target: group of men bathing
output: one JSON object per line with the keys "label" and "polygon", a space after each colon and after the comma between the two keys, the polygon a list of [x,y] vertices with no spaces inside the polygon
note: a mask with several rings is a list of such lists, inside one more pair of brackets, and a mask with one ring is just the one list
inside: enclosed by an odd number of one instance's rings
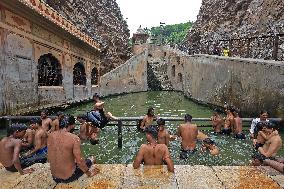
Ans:
{"label": "group of men bathing", "polygon": [[[72,119],[66,120],[63,114],[59,113],[56,119],[52,120],[46,116],[46,112],[41,112],[41,120],[32,120],[29,130],[24,124],[12,124],[8,130],[7,137],[3,138],[0,143],[0,163],[5,167],[7,171],[16,172],[23,174],[32,173],[33,169],[27,167],[34,163],[45,163],[48,159],[52,176],[55,182],[60,183],[68,183],[76,180],[84,174],[91,177],[99,173],[98,169],[91,165],[95,163],[94,158],[84,159],[81,152],[81,139],[89,139],[92,143],[97,144],[98,140],[97,135],[100,127],[102,128],[111,119],[117,119],[109,113],[105,113],[103,107],[103,102],[95,98],[95,106],[94,111],[88,113],[86,117],[78,116],[77,118],[81,125],[79,137],[73,133],[75,121]],[[149,108],[147,114],[143,119],[139,128],[145,132],[147,143],[142,145],[133,163],[135,169],[139,168],[141,164],[148,165],[159,165],[166,164],[169,172],[174,172],[174,165],[168,149],[169,141],[173,140],[177,137],[181,137],[181,149],[180,158],[184,159],[196,151],[196,146],[197,140],[201,140],[202,144],[201,151],[208,151],[213,155],[219,155],[219,149],[215,143],[206,135],[197,129],[197,125],[191,122],[193,116],[186,114],[184,118],[184,123],[180,124],[177,130],[177,136],[170,135],[165,128],[165,120],[155,117],[153,108]],[[263,164],[269,165],[283,173],[284,164],[282,159],[274,158],[282,145],[282,140],[278,133],[262,113],[259,119],[255,119],[252,123],[251,134],[255,147],[260,153],[254,156],[253,163],[255,165]],[[219,117],[218,112],[213,115],[212,120],[214,132],[228,134],[226,129],[230,129],[234,132],[235,136],[242,133],[242,129],[241,120],[238,115],[232,117],[230,113],[231,111],[226,110],[227,115],[223,124],[225,131],[222,132],[222,127],[218,121],[222,122]],[[153,125],[156,118],[157,120],[157,126]],[[20,156],[21,151],[27,151],[22,155]]]}

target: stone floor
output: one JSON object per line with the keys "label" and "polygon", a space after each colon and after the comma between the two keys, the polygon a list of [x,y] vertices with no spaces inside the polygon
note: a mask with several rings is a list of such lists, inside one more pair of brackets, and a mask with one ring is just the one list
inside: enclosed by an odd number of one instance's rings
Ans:
{"label": "stone floor", "polygon": [[274,189],[279,189],[284,187],[284,175],[268,167],[262,167],[226,166],[212,166],[214,167],[202,166],[176,165],[175,168],[175,174],[168,173],[165,166],[144,166],[137,170],[132,169],[132,165],[116,164],[96,165],[100,170],[100,174],[90,178],[85,175],[81,177],[78,181],[68,184],[56,184],[52,179],[49,169],[49,164],[37,164],[32,166],[37,170],[29,175],[19,175],[19,173],[13,173],[7,172],[4,168],[0,169],[0,188],[3,189],[82,189],[99,189],[110,188],[133,189],[149,189],[160,188],[164,189],[168,188],[191,189]]}

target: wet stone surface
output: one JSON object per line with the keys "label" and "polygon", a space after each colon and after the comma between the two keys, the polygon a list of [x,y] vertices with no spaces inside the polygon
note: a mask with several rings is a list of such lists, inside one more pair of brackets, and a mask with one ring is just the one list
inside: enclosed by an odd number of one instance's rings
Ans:
{"label": "wet stone surface", "polygon": [[56,184],[53,180],[49,168],[49,164],[36,164],[32,166],[36,171],[28,175],[19,175],[19,173],[12,173],[8,172],[3,168],[0,169],[0,178],[1,188],[10,189],[15,188],[20,189],[33,188],[50,189],[48,188],[65,189],[91,189],[114,188],[124,188],[129,189],[144,188],[155,188],[206,189],[208,188],[213,189],[253,189],[257,188],[276,189],[283,187],[284,175],[280,173],[275,176],[270,176],[266,175],[265,171],[256,167],[242,166],[212,166],[214,167],[198,165],[193,166],[187,165],[176,165],[174,174],[168,172],[166,166],[142,166],[138,169],[133,169],[132,165],[120,164],[104,164],[94,165],[101,170],[99,174],[89,179],[85,174],[76,181],[68,184]]}

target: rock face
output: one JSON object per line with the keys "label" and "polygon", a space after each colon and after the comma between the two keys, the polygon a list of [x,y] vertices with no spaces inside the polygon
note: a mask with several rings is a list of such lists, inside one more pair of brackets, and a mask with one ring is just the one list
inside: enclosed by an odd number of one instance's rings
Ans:
{"label": "rock face", "polygon": [[191,30],[190,30],[186,40],[183,45],[184,50],[188,50],[191,53],[204,53],[212,54],[213,48],[218,47],[221,53],[225,47],[229,47],[231,52],[232,56],[267,59],[283,60],[284,44],[284,34],[283,30],[284,24],[284,0],[203,0],[201,8],[196,22]]}
{"label": "rock face", "polygon": [[95,39],[101,44],[102,51],[102,61],[100,73],[102,75],[107,72],[122,64],[129,59],[130,55],[130,50],[128,46],[128,40],[130,35],[128,27],[126,22],[123,18],[118,5],[115,0],[87,0],[83,1],[79,0],[44,0],[45,2],[74,24],[84,32],[89,35]]}

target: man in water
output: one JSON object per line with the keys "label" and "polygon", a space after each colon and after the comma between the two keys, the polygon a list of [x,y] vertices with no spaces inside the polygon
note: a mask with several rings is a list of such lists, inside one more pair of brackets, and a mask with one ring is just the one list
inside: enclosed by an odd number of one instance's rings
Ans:
{"label": "man in water", "polygon": [[24,164],[31,165],[35,163],[46,163],[47,159],[47,132],[42,127],[41,120],[39,120],[37,124],[33,125],[33,128],[31,129],[35,130],[35,136],[34,149],[30,151],[25,154],[25,157],[24,157],[20,160],[26,163]]}
{"label": "man in water", "polygon": [[77,116],[77,119],[80,123],[80,129],[79,138],[82,140],[87,140],[89,137],[89,130],[90,124],[86,121],[87,119],[85,115],[81,115]]}
{"label": "man in water", "polygon": [[147,126],[152,125],[155,118],[156,118],[154,113],[154,109],[153,107],[149,107],[147,111],[147,113],[142,120],[141,124],[140,125],[140,130],[143,131],[144,131]]}
{"label": "man in water", "polygon": [[95,175],[100,171],[96,168],[92,170],[88,169],[92,166],[92,162],[89,158],[85,160],[82,156],[81,151],[81,142],[79,137],[73,134],[66,131],[67,125],[65,121],[61,121],[59,126],[59,130],[53,132],[49,134],[47,143],[48,151],[48,160],[50,164],[51,173],[55,182],[60,183],[68,183],[76,180],[80,177],[85,173],[89,178]]}
{"label": "man in water", "polygon": [[52,121],[51,119],[47,117],[47,110],[43,110],[41,113],[42,127],[47,133],[51,128],[52,126]]}
{"label": "man in water", "polygon": [[30,127],[27,129],[25,134],[23,138],[22,149],[25,150],[29,150],[33,148],[34,146],[35,130],[33,129],[36,125],[38,122],[38,120],[36,119],[32,119],[30,122]]}
{"label": "man in water", "polygon": [[34,171],[33,169],[24,169],[29,166],[20,161],[20,157],[19,156],[21,148],[22,142],[21,138],[22,139],[25,134],[27,127],[23,124],[12,124],[8,129],[7,135],[8,136],[3,138],[0,142],[0,163],[4,166],[7,171],[14,172],[19,172],[21,175],[30,173]]}
{"label": "man in water", "polygon": [[243,132],[242,131],[242,120],[239,116],[239,111],[238,109],[234,109],[233,111],[234,119],[234,130],[235,138],[238,139],[244,139],[246,138]]}
{"label": "man in water", "polygon": [[52,126],[49,132],[53,132],[54,131],[59,130],[59,122],[64,119],[64,113],[60,111],[59,112],[58,111],[56,115],[58,116],[53,120],[52,125]]}
{"label": "man in water", "polygon": [[250,163],[254,166],[261,166],[259,165],[269,166],[282,173],[284,173],[284,158],[275,158],[273,159],[267,158],[264,156],[260,154],[258,154],[253,156],[253,161]]}
{"label": "man in water", "polygon": [[220,134],[221,133],[221,129],[223,125],[223,120],[220,114],[221,114],[221,111],[218,109],[217,108],[214,112],[212,118],[211,116],[212,125],[213,129],[216,134]]}
{"label": "man in water", "polygon": [[233,126],[234,126],[234,122],[233,107],[231,106],[228,107],[227,105],[224,106],[226,114],[224,125],[224,127],[222,131],[222,134],[229,135],[231,134]]}
{"label": "man in water", "polygon": [[165,144],[158,144],[157,142],[158,134],[157,127],[152,125],[145,128],[146,138],[148,142],[147,144],[142,144],[133,164],[134,169],[135,169],[139,168],[141,163],[144,163],[144,165],[162,165],[165,163],[167,166],[168,171],[173,172],[174,172],[174,167],[173,162],[170,156],[170,154],[168,148]]}
{"label": "man in water", "polygon": [[170,136],[168,132],[165,128],[165,120],[161,118],[157,120],[158,130],[158,143],[161,144],[166,144],[164,145],[169,146],[169,144]]}
{"label": "man in water", "polygon": [[277,152],[281,149],[282,145],[282,141],[281,137],[277,131],[276,133],[275,126],[275,125],[271,123],[268,123],[270,124],[266,124],[263,128],[263,131],[269,135],[271,135],[268,140],[267,140],[263,146],[264,147],[259,147],[258,150],[261,154],[268,158],[270,158],[274,159],[277,154]]}
{"label": "man in water", "polygon": [[255,132],[256,130],[254,129],[258,129],[256,127],[258,122],[266,122],[270,121],[266,118],[268,118],[268,112],[266,110],[262,110],[260,113],[260,114],[259,118],[257,118],[253,119],[251,124],[250,133],[251,138],[255,138]]}
{"label": "man in water", "polygon": [[191,124],[192,116],[188,114],[186,114],[184,118],[185,122],[184,124],[180,124],[180,125],[178,128],[177,135],[182,138],[181,149],[180,159],[187,159],[189,154],[193,154],[196,150],[196,145],[198,133],[198,129],[196,124]]}

